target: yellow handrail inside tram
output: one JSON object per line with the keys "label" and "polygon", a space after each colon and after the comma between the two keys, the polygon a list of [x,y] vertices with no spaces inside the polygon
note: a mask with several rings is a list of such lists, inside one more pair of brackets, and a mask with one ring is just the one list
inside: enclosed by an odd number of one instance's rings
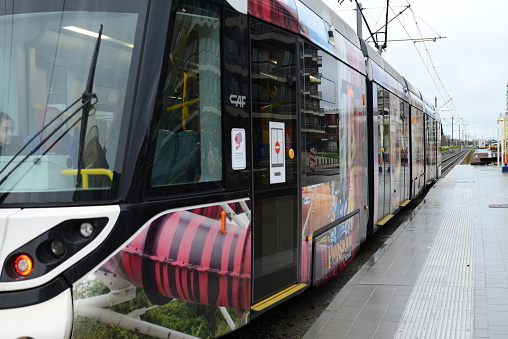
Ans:
{"label": "yellow handrail inside tram", "polygon": [[[111,170],[103,168],[94,168],[90,169],[81,169],[80,171],[82,178],[82,184],[84,189],[88,189],[89,187],[88,175],[107,175],[110,179],[112,182],[113,178],[113,173]],[[70,169],[66,170],[61,171],[63,175],[77,175],[77,169]]]}
{"label": "yellow handrail inside tram", "polygon": [[182,108],[199,102],[200,100],[200,98],[198,98],[185,102],[183,102],[179,104],[166,108],[166,109],[168,112]]}

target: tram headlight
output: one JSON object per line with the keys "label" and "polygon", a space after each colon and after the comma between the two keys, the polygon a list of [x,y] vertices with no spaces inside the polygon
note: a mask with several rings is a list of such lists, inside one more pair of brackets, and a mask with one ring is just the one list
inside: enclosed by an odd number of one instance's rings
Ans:
{"label": "tram headlight", "polygon": [[52,254],[56,257],[60,257],[64,254],[66,250],[66,246],[59,240],[52,240],[50,244],[50,250]]}
{"label": "tram headlight", "polygon": [[102,231],[108,222],[108,218],[104,217],[99,218],[77,219],[72,219],[64,221],[20,247],[16,249],[8,255],[3,268],[0,272],[0,282],[6,282],[15,281],[23,279],[34,279],[48,273],[69,259],[80,251],[93,241]]}
{"label": "tram headlight", "polygon": [[84,238],[88,238],[92,235],[94,231],[94,227],[91,223],[87,222],[83,222],[80,226],[79,229],[80,235]]}

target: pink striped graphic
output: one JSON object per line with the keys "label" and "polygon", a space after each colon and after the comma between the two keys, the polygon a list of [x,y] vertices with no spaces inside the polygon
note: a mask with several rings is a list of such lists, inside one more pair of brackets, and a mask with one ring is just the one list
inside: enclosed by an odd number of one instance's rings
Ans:
{"label": "pink striped graphic", "polygon": [[[209,207],[192,210],[205,215],[184,211],[170,213],[154,221],[101,269],[115,273],[137,285],[144,288],[148,297],[155,303],[173,298],[207,305],[232,307],[240,311],[250,308],[251,280],[251,245],[250,226],[245,228],[229,223],[226,234],[222,234],[220,220],[221,206],[213,206]],[[233,210],[240,210],[239,204],[233,204]],[[210,214],[219,218],[209,218]]]}
{"label": "pink striped graphic", "polygon": [[299,33],[299,24],[297,14],[294,8],[295,6],[294,0],[273,0],[265,1],[249,0],[249,14],[271,23],[289,30],[296,33]]}

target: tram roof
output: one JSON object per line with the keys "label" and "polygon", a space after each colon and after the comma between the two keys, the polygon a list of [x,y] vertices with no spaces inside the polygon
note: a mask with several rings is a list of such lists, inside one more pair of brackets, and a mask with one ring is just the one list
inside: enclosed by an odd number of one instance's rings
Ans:
{"label": "tram roof", "polygon": [[374,81],[395,94],[404,100],[409,101],[405,80],[402,75],[398,72],[369,45],[365,41],[361,40],[362,52],[367,59],[367,73],[370,80]]}
{"label": "tram roof", "polygon": [[308,7],[324,20],[326,22],[334,26],[335,29],[343,36],[352,43],[359,49],[361,49],[359,39],[356,33],[343,19],[328,7],[325,3],[321,1],[311,0],[295,0],[299,1]]}
{"label": "tram roof", "polygon": [[369,58],[370,60],[374,62],[386,72],[401,84],[405,86],[405,82],[403,76],[393,67],[375,51],[375,49],[368,44],[362,40],[362,50],[365,56]]}

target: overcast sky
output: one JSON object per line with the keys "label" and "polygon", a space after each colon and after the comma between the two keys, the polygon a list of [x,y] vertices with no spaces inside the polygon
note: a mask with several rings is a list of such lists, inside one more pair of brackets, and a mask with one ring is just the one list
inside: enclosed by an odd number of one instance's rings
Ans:
{"label": "overcast sky", "polygon": [[[419,37],[417,26],[424,38],[447,37],[424,43],[407,41],[401,42],[388,42],[387,49],[381,54],[386,60],[415,86],[431,101],[437,96],[437,106],[441,108],[441,114],[445,135],[451,135],[452,127],[452,115],[454,119],[454,138],[458,138],[459,132],[468,131],[471,139],[497,137],[497,130],[503,126],[496,121],[500,114],[506,111],[506,94],[508,78],[508,0],[477,1],[466,0],[390,0],[389,20],[410,4],[411,10],[407,10],[388,25],[388,40],[399,40]],[[386,0],[362,0],[362,5],[371,30],[375,31],[384,25]],[[356,30],[356,16],[354,1],[344,0],[340,6],[337,0],[324,0],[328,5],[352,27]],[[369,35],[365,23],[362,30],[364,39]],[[450,97],[454,101],[445,104]]]}

